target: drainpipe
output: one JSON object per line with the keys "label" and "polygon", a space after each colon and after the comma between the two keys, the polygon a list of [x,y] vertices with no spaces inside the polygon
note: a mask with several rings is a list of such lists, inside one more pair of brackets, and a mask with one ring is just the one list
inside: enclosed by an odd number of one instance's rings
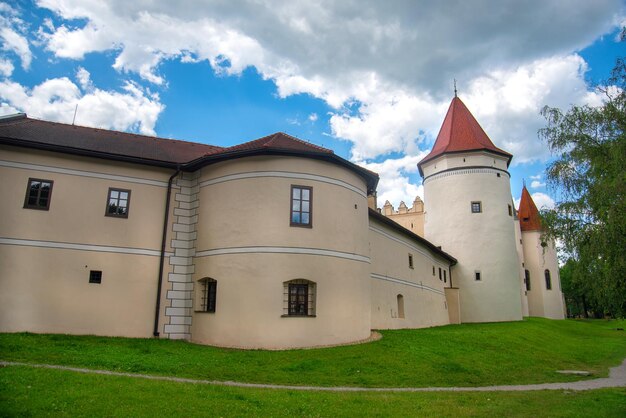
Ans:
{"label": "drainpipe", "polygon": [[169,178],[168,182],[164,218],[162,238],[160,255],[160,259],[158,279],[154,325],[153,336],[158,338],[160,334],[158,330],[159,326],[159,321],[161,294],[164,268],[166,241],[169,218],[169,213],[172,185],[175,177],[181,172],[180,166],[179,164],[175,173]]}

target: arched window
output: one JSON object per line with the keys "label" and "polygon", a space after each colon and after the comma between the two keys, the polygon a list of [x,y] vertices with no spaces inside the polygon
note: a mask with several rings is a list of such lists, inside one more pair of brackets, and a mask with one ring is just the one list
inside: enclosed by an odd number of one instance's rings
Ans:
{"label": "arched window", "polygon": [[398,318],[405,318],[404,306],[404,302],[403,295],[399,294],[397,296],[397,306]]}
{"label": "arched window", "polygon": [[283,307],[283,316],[307,316],[314,317],[316,313],[316,283],[305,279],[296,279],[283,283],[283,298],[284,302]]}
{"label": "arched window", "polygon": [[544,272],[545,276],[546,288],[547,290],[551,290],[551,277],[550,272],[547,268]]}
{"label": "arched window", "polygon": [[198,306],[200,307],[199,311],[204,312],[215,313],[216,309],[216,299],[217,281],[211,278],[203,278],[198,281],[199,295]]}
{"label": "arched window", "polygon": [[526,268],[525,273],[525,277],[524,282],[525,280],[526,291],[530,291],[531,290],[530,275],[529,269],[528,271]]}

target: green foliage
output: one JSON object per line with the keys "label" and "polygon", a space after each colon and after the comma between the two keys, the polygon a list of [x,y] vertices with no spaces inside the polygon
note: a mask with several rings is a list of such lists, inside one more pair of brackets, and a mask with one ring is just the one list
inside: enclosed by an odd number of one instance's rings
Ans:
{"label": "green foliage", "polygon": [[0,370],[0,416],[121,417],[247,417],[251,416],[270,417],[462,417],[470,416],[519,417],[624,417],[626,413],[626,389],[620,388],[579,392],[567,391],[429,393],[385,393],[367,392],[363,393],[279,390],[223,387],[194,384],[145,380],[126,377],[81,374],[67,371],[38,369],[23,367],[5,367]]}
{"label": "green foliage", "polygon": [[584,298],[589,309],[600,315],[606,314],[622,317],[626,314],[626,132],[626,60],[619,58],[606,87],[597,87],[604,97],[604,102],[599,106],[573,106],[564,114],[560,109],[545,107],[541,112],[547,120],[547,126],[539,131],[539,135],[547,142],[552,152],[559,157],[547,167],[547,182],[558,194],[556,207],[552,210],[546,210],[542,213],[548,237],[560,239],[568,256],[573,262],[565,271],[570,281],[569,293],[564,289],[567,298],[580,302]]}
{"label": "green foliage", "polygon": [[614,330],[625,327],[626,321],[563,321],[532,318],[521,322],[453,325],[426,329],[383,331],[383,339],[366,344],[319,349],[278,351],[224,349],[168,340],[116,338],[84,336],[20,334],[0,334],[0,360],[52,364],[137,373],[226,381],[323,386],[407,387],[444,386],[479,386],[501,384],[522,384],[580,380],[580,377],[557,374],[556,370],[588,370],[596,377],[607,375],[609,367],[619,364],[626,355],[626,332]]}

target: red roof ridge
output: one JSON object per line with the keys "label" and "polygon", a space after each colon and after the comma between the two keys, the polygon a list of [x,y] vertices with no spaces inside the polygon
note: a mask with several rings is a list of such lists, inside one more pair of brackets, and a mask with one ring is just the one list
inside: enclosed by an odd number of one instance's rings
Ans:
{"label": "red roof ridge", "polygon": [[488,136],[466,106],[456,95],[451,102],[431,152],[417,164],[421,172],[421,165],[443,154],[455,152],[487,150],[506,157],[509,163],[512,157],[511,154],[495,146]]}
{"label": "red roof ridge", "polygon": [[537,231],[542,230],[540,214],[532,198],[525,185],[524,184],[522,191],[519,207],[518,214],[520,222],[520,227],[521,231]]}
{"label": "red roof ridge", "polygon": [[223,149],[222,152],[226,152],[259,149],[271,149],[269,148],[279,149],[296,150],[312,152],[321,152],[331,154],[335,154],[332,150],[319,146],[282,132],[277,132],[272,134],[250,141]]}

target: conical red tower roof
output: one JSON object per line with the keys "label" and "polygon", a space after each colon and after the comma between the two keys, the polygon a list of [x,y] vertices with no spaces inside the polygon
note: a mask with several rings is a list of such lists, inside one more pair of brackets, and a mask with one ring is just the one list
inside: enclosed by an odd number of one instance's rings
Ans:
{"label": "conical red tower roof", "polygon": [[521,231],[537,231],[542,229],[541,226],[540,214],[535,204],[526,187],[523,186],[518,215],[519,217]]}
{"label": "conical red tower roof", "polygon": [[508,158],[507,164],[509,163],[513,155],[495,146],[462,101],[456,95],[452,101],[434,145],[430,153],[422,160],[418,164],[420,172],[423,176],[421,165],[443,154],[479,150],[486,150]]}

